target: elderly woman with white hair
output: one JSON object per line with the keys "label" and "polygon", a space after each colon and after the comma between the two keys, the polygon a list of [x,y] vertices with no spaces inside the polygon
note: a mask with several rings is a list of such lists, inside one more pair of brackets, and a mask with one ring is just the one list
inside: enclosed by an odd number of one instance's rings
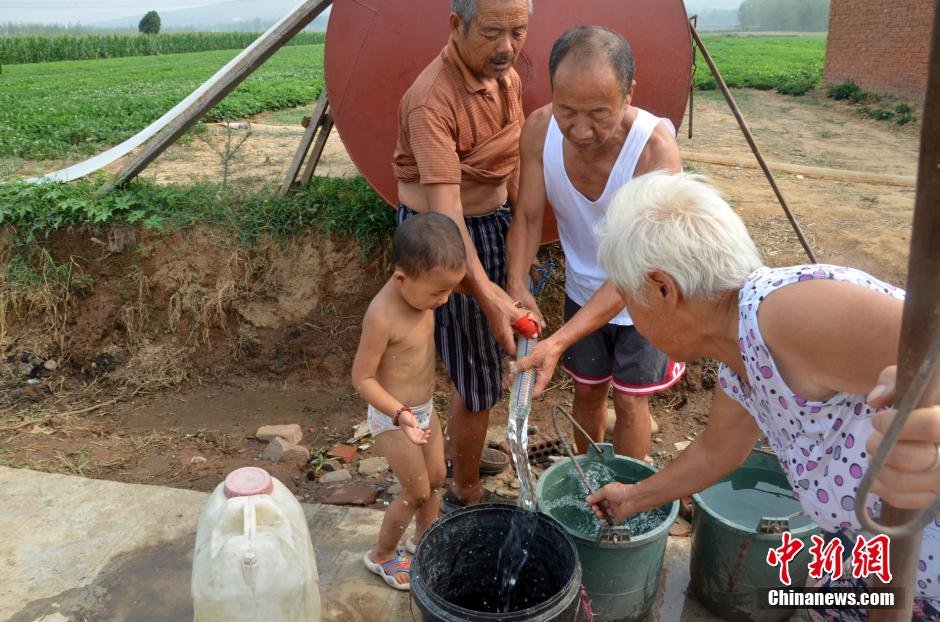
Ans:
{"label": "elderly woman with white hair", "polygon": [[[762,433],[768,439],[807,515],[828,532],[858,532],[861,528],[855,514],[856,492],[869,459],[893,418],[894,369],[900,332],[904,292],[856,269],[826,265],[808,265],[778,268],[765,267],[742,221],[713,188],[694,175],[658,172],[635,179],[620,190],[600,228],[600,262],[623,299],[638,331],[673,360],[687,361],[708,357],[719,361],[719,382],[706,427],[688,448],[655,475],[637,485],[609,484],[588,499],[597,512],[602,504],[618,520],[705,489],[741,465]],[[927,508],[940,490],[940,406],[915,410],[865,504],[871,516],[880,510],[879,496],[899,508]],[[924,531],[915,612],[927,620],[940,611],[940,523],[934,522]],[[558,359],[536,356],[518,361],[517,369],[536,367],[542,387]]]}

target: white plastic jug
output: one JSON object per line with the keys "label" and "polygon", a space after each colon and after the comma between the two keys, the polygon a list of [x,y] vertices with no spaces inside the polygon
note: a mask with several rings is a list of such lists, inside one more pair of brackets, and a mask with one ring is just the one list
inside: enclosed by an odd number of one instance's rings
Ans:
{"label": "white plastic jug", "polygon": [[313,547],[302,508],[291,492],[279,481],[261,468],[245,467],[232,472],[216,488],[205,505],[198,525],[193,563],[191,590],[194,603],[194,622],[320,622],[319,580]]}

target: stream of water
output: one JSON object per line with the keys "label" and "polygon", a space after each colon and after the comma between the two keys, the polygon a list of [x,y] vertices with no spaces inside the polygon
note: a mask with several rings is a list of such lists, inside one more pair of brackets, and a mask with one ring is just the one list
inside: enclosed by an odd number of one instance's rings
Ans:
{"label": "stream of water", "polygon": [[[528,459],[528,417],[531,411],[532,392],[535,372],[530,370],[517,375],[511,388],[507,432],[513,464],[520,482],[519,506],[528,511],[513,517],[505,542],[500,550],[497,566],[500,604],[499,612],[511,612],[513,591],[520,573],[528,560],[529,544],[538,523],[535,483]],[[517,359],[527,355],[534,347],[537,340],[519,337],[517,348]]]}

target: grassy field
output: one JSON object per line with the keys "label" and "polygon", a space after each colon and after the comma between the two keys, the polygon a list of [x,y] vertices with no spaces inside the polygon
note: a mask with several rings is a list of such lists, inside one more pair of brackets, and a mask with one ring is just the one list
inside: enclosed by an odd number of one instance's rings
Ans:
{"label": "grassy field", "polygon": [[[818,85],[822,77],[827,36],[815,34],[804,36],[788,36],[744,37],[732,35],[718,35],[704,36],[703,41],[727,84],[735,88],[775,89],[783,93],[799,95]],[[699,56],[695,82],[697,88],[704,90],[716,88],[716,84],[704,60]]]}
{"label": "grassy field", "polygon": [[[237,54],[236,50],[4,66],[0,79],[0,156],[34,160],[53,159],[93,153],[126,139],[163,114]],[[704,40],[730,86],[773,89],[797,95],[819,84],[826,44],[824,35],[800,36],[742,37],[712,34]],[[323,45],[303,45],[284,48],[206,116],[208,121],[243,118],[265,110],[278,110],[310,103],[320,94],[323,82]],[[695,80],[699,89],[716,88],[705,64],[700,58]]]}
{"label": "grassy field", "polygon": [[[0,156],[12,156],[28,159],[55,159],[77,154],[90,154],[128,138],[170,109],[237,54],[237,50],[85,61],[73,61],[5,66],[0,77]],[[319,96],[323,83],[323,45],[284,47],[209,113],[206,120],[243,118],[262,111],[288,108],[310,102]]]}
{"label": "grassy field", "polygon": [[67,184],[29,184],[22,182],[0,183],[0,226],[7,227],[16,250],[26,252],[36,244],[44,242],[49,233],[64,228],[118,224],[139,225],[149,229],[180,229],[199,223],[219,226],[235,232],[242,241],[249,242],[261,236],[286,236],[313,229],[346,236],[354,236],[367,247],[379,243],[394,226],[394,213],[361,177],[346,179],[315,176],[309,184],[282,198],[267,190],[255,191],[209,183],[185,185],[160,185],[144,180],[138,180],[102,196],[97,193],[105,177],[98,176]]}
{"label": "grassy field", "polygon": [[[0,37],[0,65],[75,60],[87,60],[136,56],[186,53],[244,48],[254,41],[261,33],[253,32],[196,32],[192,33],[173,33],[153,35],[111,35]],[[322,44],[325,39],[325,32],[299,32],[286,45],[299,45]]]}

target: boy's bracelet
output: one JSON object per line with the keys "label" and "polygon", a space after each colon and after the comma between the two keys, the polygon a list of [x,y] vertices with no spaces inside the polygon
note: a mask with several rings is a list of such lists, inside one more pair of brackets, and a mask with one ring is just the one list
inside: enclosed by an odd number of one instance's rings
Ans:
{"label": "boy's bracelet", "polygon": [[393,418],[393,424],[395,427],[399,427],[399,419],[401,414],[406,411],[411,412],[410,408],[406,406],[401,406],[396,412]]}

